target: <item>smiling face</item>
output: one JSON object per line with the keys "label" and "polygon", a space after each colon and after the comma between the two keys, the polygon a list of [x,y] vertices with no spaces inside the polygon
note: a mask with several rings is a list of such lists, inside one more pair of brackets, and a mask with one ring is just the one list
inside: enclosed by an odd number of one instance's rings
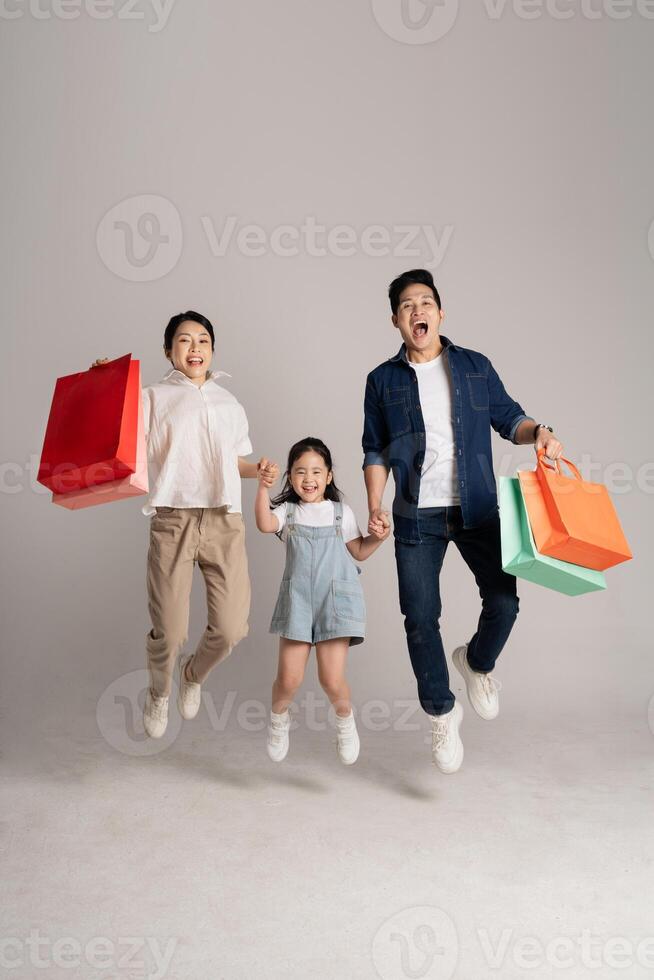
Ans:
{"label": "smiling face", "polygon": [[307,451],[297,458],[293,464],[289,476],[290,483],[294,491],[303,502],[319,502],[324,500],[325,487],[332,482],[333,476],[327,467],[323,459],[317,452]]}
{"label": "smiling face", "polygon": [[211,336],[201,324],[191,320],[185,320],[179,324],[174,335],[171,349],[165,353],[174,366],[196,384],[201,385],[206,379],[212,358],[212,347]]}
{"label": "smiling face", "polygon": [[399,329],[406,347],[407,358],[415,362],[431,360],[439,354],[442,348],[439,332],[444,313],[439,309],[434,294],[429,286],[419,283],[412,283],[405,288],[400,295],[397,311],[392,317],[393,325]]}

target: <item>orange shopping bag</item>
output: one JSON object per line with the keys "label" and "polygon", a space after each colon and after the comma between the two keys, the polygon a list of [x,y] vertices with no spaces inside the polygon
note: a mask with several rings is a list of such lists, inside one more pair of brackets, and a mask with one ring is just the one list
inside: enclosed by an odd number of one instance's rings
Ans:
{"label": "orange shopping bag", "polygon": [[[576,467],[567,459],[561,459],[574,475],[570,477],[562,474],[558,460],[551,465],[545,461],[545,452],[542,448],[538,453],[536,471],[519,471],[518,475],[535,543],[539,553],[588,568],[601,571],[633,557],[606,487],[602,484],[584,481]],[[534,495],[541,495],[544,506],[530,506],[530,498],[534,500]]]}
{"label": "orange shopping bag", "polygon": [[69,509],[79,509],[110,502],[148,493],[147,451],[140,383],[140,366],[138,361],[131,361],[131,370],[136,376],[135,383],[138,394],[138,401],[136,417],[136,451],[135,472],[123,478],[62,493],[52,493],[52,502]]}

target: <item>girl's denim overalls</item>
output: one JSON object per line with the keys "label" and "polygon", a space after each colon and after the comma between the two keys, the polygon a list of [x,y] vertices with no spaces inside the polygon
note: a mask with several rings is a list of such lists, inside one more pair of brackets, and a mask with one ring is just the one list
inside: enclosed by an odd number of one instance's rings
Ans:
{"label": "girl's denim overalls", "polygon": [[342,535],[342,502],[334,501],[334,525],[317,527],[295,523],[295,503],[289,502],[287,506],[286,521],[287,532],[285,569],[269,631],[291,639],[313,644],[333,638],[350,637],[350,646],[363,642],[365,635],[365,602],[359,578],[360,570],[347,550]]}

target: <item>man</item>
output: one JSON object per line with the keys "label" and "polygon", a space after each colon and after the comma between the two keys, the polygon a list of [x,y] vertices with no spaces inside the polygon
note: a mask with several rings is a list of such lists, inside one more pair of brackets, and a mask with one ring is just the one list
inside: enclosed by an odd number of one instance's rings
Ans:
{"label": "man", "polygon": [[515,578],[502,571],[499,515],[492,463],[490,427],[515,444],[533,444],[551,459],[560,458],[563,448],[550,427],[538,424],[507,393],[493,365],[484,354],[456,345],[439,332],[445,314],[430,271],[418,269],[401,274],[389,287],[392,322],[404,341],[398,353],[378,366],[367,377],[364,408],[363,465],[368,498],[371,532],[389,523],[381,502],[390,469],[396,482],[393,509],[395,549],[400,603],[420,704],[431,717],[433,762],[445,773],[457,772],[464,755],[459,729],[464,712],[449,688],[449,675],[439,627],[441,608],[439,577],[447,545],[453,540],[474,576],[483,602],[477,630],[468,643],[454,649],[452,660],[464,679],[470,704],[483,719],[498,716],[498,685],[490,675],[514,625],[519,605]]}

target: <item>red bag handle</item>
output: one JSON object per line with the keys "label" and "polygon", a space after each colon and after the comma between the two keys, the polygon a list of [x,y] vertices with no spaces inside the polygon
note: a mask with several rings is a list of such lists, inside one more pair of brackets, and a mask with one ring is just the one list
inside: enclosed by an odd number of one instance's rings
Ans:
{"label": "red bag handle", "polygon": [[[537,462],[544,468],[555,472],[559,475],[562,475],[558,459],[545,463],[546,455],[545,450],[542,448],[537,451]],[[574,464],[569,460],[563,457],[560,457],[561,462],[565,463],[569,469],[577,479],[583,482],[583,478]]]}

